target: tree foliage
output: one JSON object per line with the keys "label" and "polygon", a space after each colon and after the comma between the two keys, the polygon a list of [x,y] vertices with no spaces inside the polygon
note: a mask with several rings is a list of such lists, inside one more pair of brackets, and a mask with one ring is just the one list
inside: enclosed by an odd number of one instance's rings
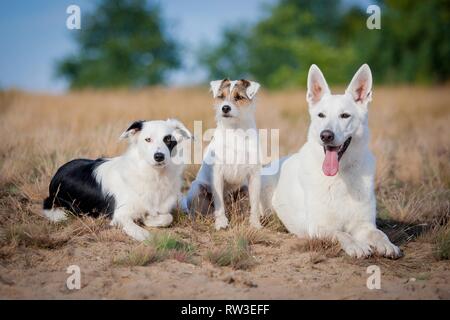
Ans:
{"label": "tree foliage", "polygon": [[175,41],[170,38],[165,31],[159,7],[148,3],[144,0],[102,0],[91,14],[83,14],[82,21],[82,29],[77,31],[76,40],[79,46],[79,52],[64,59],[58,65],[58,75],[67,78],[72,88],[79,88],[88,86],[101,87],[108,87],[129,86],[136,87],[163,83],[167,72],[180,64]]}
{"label": "tree foliage", "polygon": [[420,1],[408,0],[395,0],[378,1],[381,11],[381,30],[370,30],[365,26],[368,15],[363,8],[357,6],[347,7],[340,1],[316,0],[281,0],[269,9],[264,18],[255,24],[246,28],[236,26],[226,30],[220,44],[204,48],[200,61],[207,68],[212,78],[233,77],[248,74],[262,82],[267,87],[276,88],[301,85],[305,85],[308,68],[313,63],[318,64],[325,72],[329,81],[336,83],[348,82],[348,77],[363,63],[368,62],[376,72],[375,77],[376,81],[402,82],[431,82],[447,80],[450,74],[449,65],[450,43],[447,39],[449,28],[449,1],[441,0]]}

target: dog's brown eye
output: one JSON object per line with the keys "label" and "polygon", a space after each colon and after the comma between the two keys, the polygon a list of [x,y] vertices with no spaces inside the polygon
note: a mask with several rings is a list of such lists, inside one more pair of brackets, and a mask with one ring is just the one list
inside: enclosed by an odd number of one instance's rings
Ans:
{"label": "dog's brown eye", "polygon": [[145,138],[145,141],[149,143],[153,141],[152,140],[151,138]]}
{"label": "dog's brown eye", "polygon": [[319,112],[318,117],[323,118],[325,118],[325,114],[321,113],[320,114]]}
{"label": "dog's brown eye", "polygon": [[170,144],[172,140],[172,136],[170,135],[168,135],[163,138],[163,142],[166,144]]}
{"label": "dog's brown eye", "polygon": [[240,95],[236,95],[235,98],[236,100],[240,100],[244,99],[244,97]]}
{"label": "dog's brown eye", "polygon": [[223,99],[225,98],[225,95],[224,94],[221,94],[216,98]]}
{"label": "dog's brown eye", "polygon": [[347,113],[342,113],[340,116],[340,118],[345,119],[349,118],[351,115]]}

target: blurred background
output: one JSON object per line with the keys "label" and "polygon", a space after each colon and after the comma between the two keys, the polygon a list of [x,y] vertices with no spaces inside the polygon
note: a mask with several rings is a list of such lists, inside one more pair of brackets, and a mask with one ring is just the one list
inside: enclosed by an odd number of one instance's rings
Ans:
{"label": "blurred background", "polygon": [[[57,93],[88,87],[103,88],[131,87],[138,88],[154,85],[178,86],[194,86],[203,84],[212,79],[228,77],[233,78],[248,77],[258,80],[265,88],[276,89],[305,85],[307,71],[311,63],[319,64],[331,84],[345,83],[361,63],[367,62],[375,71],[375,80],[379,83],[435,84],[448,81],[450,71],[450,43],[448,39],[450,20],[450,0],[416,1],[412,0],[382,1],[354,0],[269,0],[187,1],[177,0],[159,1],[130,0],[88,1],[22,0],[13,2],[1,1],[0,6],[0,88]],[[67,7],[73,3],[81,8],[81,30],[66,28]],[[365,11],[373,3],[381,8],[381,29],[369,30],[365,24],[370,14]]]}

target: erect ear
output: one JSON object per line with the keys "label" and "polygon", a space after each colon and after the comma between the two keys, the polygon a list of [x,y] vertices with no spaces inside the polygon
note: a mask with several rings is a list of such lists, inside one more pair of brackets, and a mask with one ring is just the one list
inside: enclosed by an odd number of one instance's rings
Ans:
{"label": "erect ear", "polygon": [[225,79],[221,80],[215,80],[210,82],[210,90],[213,94],[214,99],[215,98],[217,97],[222,84],[225,81],[229,81],[228,79]]}
{"label": "erect ear", "polygon": [[346,90],[346,94],[350,94],[353,99],[356,103],[366,104],[372,100],[372,74],[370,68],[367,64],[363,64],[355,74],[348,87]]}
{"label": "erect ear", "polygon": [[168,118],[167,123],[174,128],[175,133],[174,135],[177,140],[178,141],[180,137],[186,139],[193,139],[193,135],[191,133],[179,120],[175,119],[169,119]]}
{"label": "erect ear", "polygon": [[244,80],[244,79],[240,81],[243,81],[246,85],[246,93],[249,99],[253,99],[253,98],[256,94],[258,91],[260,87],[260,84],[256,82],[252,81]]}
{"label": "erect ear", "polygon": [[308,73],[307,86],[307,92],[306,99],[309,104],[313,105],[320,101],[325,94],[330,94],[330,91],[326,81],[321,71],[317,66],[318,65],[313,64],[310,68]]}
{"label": "erect ear", "polygon": [[145,120],[138,120],[134,122],[128,127],[128,129],[121,134],[120,139],[126,139],[134,136],[139,132],[142,130]]}

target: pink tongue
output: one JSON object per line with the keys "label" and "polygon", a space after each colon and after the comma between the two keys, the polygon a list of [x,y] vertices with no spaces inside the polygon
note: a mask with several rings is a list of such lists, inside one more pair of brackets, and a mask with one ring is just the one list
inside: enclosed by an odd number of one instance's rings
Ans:
{"label": "pink tongue", "polygon": [[338,155],[337,151],[326,150],[325,157],[322,167],[323,171],[326,176],[332,176],[336,175],[339,169]]}

